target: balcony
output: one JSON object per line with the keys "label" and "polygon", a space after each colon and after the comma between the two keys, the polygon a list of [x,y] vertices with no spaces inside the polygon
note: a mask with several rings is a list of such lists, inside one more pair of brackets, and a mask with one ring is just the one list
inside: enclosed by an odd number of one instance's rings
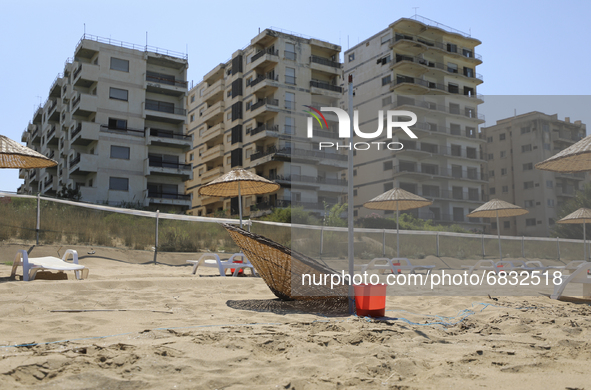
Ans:
{"label": "balcony", "polygon": [[279,52],[276,50],[272,50],[270,48],[260,51],[251,58],[251,68],[261,68],[265,69],[272,66],[276,65],[279,61],[279,56],[278,58]]}
{"label": "balcony", "polygon": [[402,51],[408,52],[416,55],[430,50],[434,50],[438,51],[438,55],[445,54],[451,54],[459,58],[467,59],[476,64],[482,63],[482,56],[478,54],[474,53],[473,49],[461,47],[453,44],[432,41],[418,36],[398,33],[396,33],[394,39],[390,44],[389,47],[396,50],[397,52]]}
{"label": "balcony", "polygon": [[271,201],[260,202],[255,205],[250,206],[250,211],[261,210],[267,210],[277,208],[298,207],[302,207],[306,210],[324,211],[326,207],[331,208],[337,203],[333,202],[322,202],[311,200],[297,200],[283,199],[282,198]]}
{"label": "balcony", "polygon": [[339,86],[333,85],[327,82],[316,80],[312,80],[310,81],[311,93],[316,94],[322,94],[326,93],[323,91],[328,91],[335,92],[339,94],[341,94],[343,89]]}
{"label": "balcony", "polygon": [[449,93],[448,87],[446,85],[412,77],[404,76],[399,75],[396,79],[390,90],[395,91],[400,94],[406,94],[411,95],[431,93],[434,92],[438,94],[442,94],[442,92],[445,94]]}
{"label": "balcony", "polygon": [[145,169],[146,175],[158,175],[175,176],[180,177],[183,181],[191,180],[193,176],[192,173],[192,168],[191,164],[175,163],[169,162],[165,162],[149,158],[145,160]]}
{"label": "balcony", "polygon": [[224,169],[223,165],[218,167],[214,168],[208,170],[201,174],[201,179],[202,183],[210,181],[224,174]]}
{"label": "balcony", "polygon": [[204,142],[202,143],[208,142],[219,137],[223,136],[225,128],[224,122],[220,122],[214,126],[199,131],[199,136],[200,142]]}
{"label": "balcony", "polygon": [[212,106],[207,108],[203,113],[201,117],[201,121],[205,122],[209,122],[216,121],[223,119],[224,109],[225,111],[225,106],[224,101],[219,101]]}
{"label": "balcony", "polygon": [[557,177],[574,180],[580,181],[585,179],[586,174],[585,172],[569,173],[559,172],[554,173]]}
{"label": "balcony", "polygon": [[408,142],[404,142],[404,149],[399,153],[404,153],[405,155],[426,156],[437,155],[472,160],[476,160],[485,161],[480,153],[478,149],[462,147],[460,148],[428,144],[428,146],[423,144],[419,146],[415,143],[406,141]]}
{"label": "balcony", "polygon": [[99,137],[100,128],[100,124],[92,122],[87,122],[79,122],[75,128],[71,130],[70,139],[70,145],[76,145],[87,146],[94,141],[98,141]]}
{"label": "balcony", "polygon": [[40,141],[41,137],[40,135],[39,126],[34,124],[29,124],[27,127],[27,131],[31,134],[30,139],[31,143],[35,145],[40,145]]}
{"label": "balcony", "polygon": [[56,131],[57,127],[56,125],[52,125],[48,128],[46,138],[46,144],[49,145],[58,145],[58,138],[56,135]]}
{"label": "balcony", "polygon": [[149,92],[159,93],[161,94],[173,96],[179,96],[184,95],[187,91],[187,81],[176,80],[174,76],[170,75],[162,74],[155,72],[147,71],[145,76],[146,84],[146,91]]}
{"label": "balcony", "polygon": [[272,90],[276,90],[278,87],[278,75],[272,75],[269,77],[266,75],[258,75],[255,79],[250,82],[251,83],[246,86],[251,88],[251,93],[267,94],[271,93]]}
{"label": "balcony", "polygon": [[450,114],[477,120],[478,122],[483,123],[485,120],[485,116],[482,114],[478,114],[476,110],[474,109],[467,111],[466,106],[463,112],[459,107],[455,108],[429,102],[419,101],[409,98],[404,98],[399,97],[393,104],[394,108],[398,109],[404,106],[407,106],[419,108],[427,110],[433,113],[434,111],[443,113]]}
{"label": "balcony", "polygon": [[393,177],[404,175],[412,175],[418,178],[423,177],[427,179],[435,177],[443,177],[461,180],[488,182],[488,176],[479,172],[478,169],[470,170],[464,168],[460,169],[450,169],[446,167],[441,167],[436,165],[426,164],[421,164],[420,169],[416,163],[414,164],[403,164],[393,167]]}
{"label": "balcony", "polygon": [[138,137],[145,137],[146,133],[145,129],[141,129],[125,128],[113,126],[105,125],[100,125],[100,131],[102,132],[106,132],[115,134],[128,135]]}
{"label": "balcony", "polygon": [[186,111],[184,108],[176,107],[174,103],[147,99],[145,101],[146,119],[150,119],[160,121],[177,124],[186,121]]}
{"label": "balcony", "polygon": [[206,162],[214,160],[223,157],[224,153],[224,146],[225,145],[221,144],[210,148],[203,152],[201,156],[200,157],[202,162]]}
{"label": "balcony", "polygon": [[72,103],[72,116],[82,116],[86,117],[93,113],[97,112],[97,96],[78,92],[76,97],[73,98]]}
{"label": "balcony", "polygon": [[220,79],[208,86],[202,94],[201,97],[203,101],[214,102],[218,100],[223,99],[223,94],[225,90],[225,86],[224,79]]}
{"label": "balcony", "polygon": [[428,60],[420,57],[412,56],[406,56],[397,54],[390,67],[398,72],[415,76],[420,76],[432,69],[436,69],[441,71],[448,75],[455,76],[460,79],[469,80],[477,84],[481,84],[483,81],[483,76],[478,73],[474,73],[473,69],[464,67],[460,73],[459,69],[454,69],[442,63]]}
{"label": "balcony", "polygon": [[314,55],[310,55],[310,68],[315,71],[318,71],[333,75],[342,75],[342,64],[338,62],[334,61],[329,58],[326,58]]}
{"label": "balcony", "polygon": [[78,87],[88,88],[98,81],[100,72],[99,66],[94,64],[86,63],[80,63],[76,69],[73,74],[73,84]]}
{"label": "balcony", "polygon": [[251,105],[250,110],[251,111],[253,116],[255,116],[259,115],[270,108],[271,105],[274,109],[276,106],[278,110],[279,103],[278,99],[266,98],[262,98],[264,99],[260,99],[255,103]]}
{"label": "balcony", "polygon": [[192,145],[192,136],[176,132],[171,130],[167,130],[154,128],[149,128],[145,131],[148,136],[148,145],[162,146],[180,148],[184,150],[188,150]]}
{"label": "balcony", "polygon": [[177,193],[170,193],[145,190],[149,204],[159,204],[186,207],[186,208],[191,207],[191,196],[189,195]]}
{"label": "balcony", "polygon": [[53,176],[48,176],[43,182],[43,189],[42,193],[53,193],[57,191],[57,182],[58,181],[54,180]]}
{"label": "balcony", "polygon": [[200,200],[202,206],[205,206],[225,201],[223,197],[201,197]]}
{"label": "balcony", "polygon": [[77,157],[71,158],[68,164],[69,175],[86,175],[92,173],[97,173],[98,169],[99,156],[94,154],[82,154]]}
{"label": "balcony", "polygon": [[279,136],[279,125],[270,125],[264,124],[251,130],[249,134],[251,138],[250,142],[254,142],[260,139],[267,137],[275,137],[275,138]]}

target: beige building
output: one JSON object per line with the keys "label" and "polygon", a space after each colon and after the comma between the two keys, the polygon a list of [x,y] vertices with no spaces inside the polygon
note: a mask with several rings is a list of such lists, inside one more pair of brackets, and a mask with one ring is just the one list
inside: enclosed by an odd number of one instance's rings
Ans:
{"label": "beige building", "polygon": [[[535,164],[544,160],[582,139],[586,134],[586,125],[578,121],[571,123],[569,117],[559,121],[556,114],[550,115],[536,111],[500,120],[493,126],[482,128],[487,141],[485,149],[488,162],[489,192],[491,198],[498,198],[527,209],[529,213],[523,216],[501,219],[501,234],[508,235],[548,237],[553,228],[559,208],[566,201],[574,197],[576,190],[580,189],[581,183],[586,177],[586,173],[557,173],[535,169]],[[496,221],[491,221],[490,232],[497,234]]]}
{"label": "beige building", "polygon": [[[204,76],[202,81],[188,92],[188,133],[193,135],[194,145],[186,157],[193,165],[193,179],[187,183],[187,193],[192,194],[193,204],[190,212],[195,215],[238,214],[237,198],[202,197],[197,193],[200,187],[236,167],[241,167],[278,182],[282,186],[276,193],[244,198],[244,215],[250,215],[251,210],[259,213],[274,207],[301,206],[306,210],[322,213],[325,207],[339,202],[339,198],[345,191],[345,181],[340,179],[340,171],[347,166],[346,156],[314,150],[306,136],[307,115],[305,106],[337,106],[342,94],[341,81],[342,65],[339,61],[340,46],[323,41],[267,29],[252,39],[246,48],[235,51],[227,62],[221,63]],[[330,132],[315,126],[315,133],[319,139],[337,139],[336,124]]]}
{"label": "beige building", "polygon": [[48,100],[36,110],[22,137],[28,146],[59,162],[55,168],[21,170],[20,174],[25,180],[20,192],[54,195],[64,186],[81,190],[82,201],[115,205],[132,205],[179,212],[190,207],[190,196],[185,195],[184,181],[192,178],[191,164],[185,162],[185,152],[191,148],[192,140],[186,133],[187,57],[183,54],[86,35],[78,43],[73,58],[66,61],[63,73],[58,75],[50,87]]}
{"label": "beige building", "polygon": [[[364,216],[377,211],[362,208],[363,203],[395,186],[433,200],[433,205],[410,212],[424,219],[430,219],[439,224],[457,223],[469,229],[482,230],[483,226],[481,219],[467,219],[466,215],[487,200],[482,190],[487,181],[483,147],[485,141],[478,127],[485,121],[477,108],[483,101],[476,88],[484,81],[476,71],[483,59],[474,50],[481,42],[469,35],[421,17],[399,19],[388,27],[345,52],[345,74],[354,74],[354,109],[359,111],[359,124],[367,132],[375,131],[378,126],[378,110],[406,110],[417,114],[418,122],[411,128],[418,138],[413,140],[400,130],[394,133],[394,140],[403,143],[404,149],[399,152],[384,150],[356,151],[354,177],[355,215]],[[385,130],[377,141],[388,141]],[[378,214],[392,216],[392,212],[378,212]],[[398,117],[403,121],[409,121],[409,117]],[[347,107],[346,96],[342,107]]]}

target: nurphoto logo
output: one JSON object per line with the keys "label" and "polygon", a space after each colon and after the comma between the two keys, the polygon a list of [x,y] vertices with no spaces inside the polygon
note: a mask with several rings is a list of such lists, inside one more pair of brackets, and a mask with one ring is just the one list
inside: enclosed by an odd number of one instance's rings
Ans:
{"label": "nurphoto logo", "polygon": [[[345,110],[334,107],[321,107],[320,110],[310,106],[304,106],[312,111],[304,110],[312,116],[307,119],[307,138],[313,138],[313,117],[319,124],[321,129],[328,128],[328,124],[322,112],[331,112],[337,115],[338,121],[339,138],[350,138],[350,116]],[[418,138],[409,127],[414,125],[417,121],[417,117],[414,112],[402,110],[388,110],[386,113],[386,137],[391,140],[392,139],[395,127],[403,130],[409,137],[414,139]],[[328,149],[333,148],[337,150],[342,149],[368,150],[372,148],[379,150],[387,149],[395,151],[402,150],[405,146],[400,142],[396,141],[386,142],[377,142],[379,141],[366,142],[344,143],[321,141],[318,145],[318,150]],[[353,111],[353,129],[356,136],[366,139],[376,139],[382,135],[384,128],[384,110],[378,110],[378,128],[375,132],[368,133],[361,131],[359,127],[359,121],[358,110]],[[400,116],[411,118],[407,121],[399,121]]]}

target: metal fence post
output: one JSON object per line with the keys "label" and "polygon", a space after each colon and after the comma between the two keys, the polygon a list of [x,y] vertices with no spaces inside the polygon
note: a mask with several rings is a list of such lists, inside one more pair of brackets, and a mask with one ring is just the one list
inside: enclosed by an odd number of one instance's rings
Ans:
{"label": "metal fence post", "polygon": [[157,262],[158,241],[158,237],[159,217],[159,210],[157,210],[156,213],[156,218],[155,235],[155,239],[154,258],[153,263],[156,264]]}
{"label": "metal fence post", "polygon": [[386,231],[384,228],[383,233],[383,255],[385,258],[386,250]]}
{"label": "metal fence post", "polygon": [[320,255],[324,254],[323,253],[323,234],[324,232],[323,227],[325,226],[321,226],[320,244]]}
{"label": "metal fence post", "polygon": [[560,250],[559,241],[559,237],[556,237],[557,243],[557,255],[559,261],[560,259]]}
{"label": "metal fence post", "polygon": [[250,216],[249,218],[248,231],[251,232],[252,220],[251,221]]}
{"label": "metal fence post", "polygon": [[436,235],[436,256],[439,257],[440,257],[440,239],[439,232],[437,232]]}
{"label": "metal fence post", "polygon": [[524,236],[522,236],[522,258],[525,258],[524,241]]}
{"label": "metal fence post", "polygon": [[37,197],[37,211],[36,230],[36,245],[39,245],[39,241],[40,223],[40,195],[38,192]]}
{"label": "metal fence post", "polygon": [[484,230],[482,233],[481,240],[482,252],[482,256],[484,259],[486,255],[485,251],[484,236]]}

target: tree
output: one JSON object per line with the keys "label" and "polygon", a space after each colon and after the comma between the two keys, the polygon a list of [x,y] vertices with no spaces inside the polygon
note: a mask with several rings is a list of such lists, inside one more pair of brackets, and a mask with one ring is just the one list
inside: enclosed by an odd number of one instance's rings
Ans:
{"label": "tree", "polygon": [[79,201],[82,197],[80,190],[77,188],[73,189],[69,188],[64,184],[61,189],[56,194],[57,198],[70,199],[74,200],[75,201]]}
{"label": "tree", "polygon": [[[591,209],[591,183],[587,183],[581,191],[577,191],[574,197],[563,204],[556,216],[556,222],[573,212],[581,208],[587,208]],[[556,223],[552,233],[554,235],[562,238],[583,239],[583,224],[560,224]],[[591,232],[587,228],[587,240],[591,236]]]}
{"label": "tree", "polygon": [[328,217],[325,220],[325,226],[343,227],[347,227],[347,221],[340,216],[347,211],[348,205],[347,203],[341,205],[336,204],[332,207],[328,213]]}

